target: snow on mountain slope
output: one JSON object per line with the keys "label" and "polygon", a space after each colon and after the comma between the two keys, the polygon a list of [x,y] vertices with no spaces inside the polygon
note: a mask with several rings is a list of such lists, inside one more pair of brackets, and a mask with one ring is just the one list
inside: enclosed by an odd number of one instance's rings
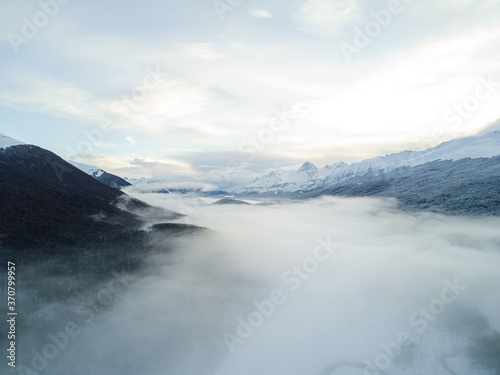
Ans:
{"label": "snow on mountain slope", "polygon": [[477,135],[483,135],[497,131],[497,132],[500,131],[500,119],[495,122],[488,125],[477,133]]}
{"label": "snow on mountain slope", "polygon": [[0,148],[7,148],[12,146],[25,144],[25,143],[10,137],[0,134]]}
{"label": "snow on mountain slope", "polygon": [[97,180],[109,186],[119,189],[126,186],[131,184],[120,177],[109,173],[105,171],[98,167],[86,164],[71,161],[67,161],[71,164],[82,171],[91,176]]}
{"label": "snow on mountain slope", "polygon": [[313,164],[306,162],[298,171],[286,171],[280,170],[271,172],[234,192],[238,194],[258,193],[267,192],[292,192],[302,190],[309,190],[339,183],[351,178],[368,174],[379,175],[403,166],[416,166],[438,160],[458,160],[466,158],[488,158],[500,155],[500,131],[495,131],[466,138],[461,138],[445,142],[435,147],[422,151],[407,151],[369,159],[349,165],[342,162],[332,165],[328,165],[319,170]]}
{"label": "snow on mountain slope", "polygon": [[105,173],[103,170],[98,167],[82,163],[81,163],[70,161],[67,162],[71,164],[74,166],[79,169],[95,178],[101,177],[100,176],[104,173]]}
{"label": "snow on mountain slope", "polygon": [[[266,189],[272,187],[281,191],[293,191],[305,188],[320,176],[320,170],[310,162],[306,162],[296,171],[284,170],[271,172],[258,179],[244,188],[245,192],[253,191],[257,191],[261,189]],[[242,189],[241,189],[236,192],[240,193]]]}
{"label": "snow on mountain slope", "polygon": [[160,183],[168,182],[170,180],[166,178],[156,177],[148,178],[144,177],[138,178],[134,178],[124,177],[125,180],[133,185],[142,185]]}
{"label": "snow on mountain slope", "polygon": [[496,131],[484,135],[458,139],[449,141],[441,144],[438,146],[422,152],[411,161],[421,165],[423,163],[418,159],[423,159],[424,163],[429,161],[442,160],[458,160],[466,158],[488,158],[500,155],[500,131]]}

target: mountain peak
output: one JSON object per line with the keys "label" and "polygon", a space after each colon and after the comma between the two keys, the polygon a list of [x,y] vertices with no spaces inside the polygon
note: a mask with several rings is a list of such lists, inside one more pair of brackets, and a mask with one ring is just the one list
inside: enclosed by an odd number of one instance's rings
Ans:
{"label": "mountain peak", "polygon": [[307,161],[302,165],[298,171],[317,171],[318,169],[315,165]]}
{"label": "mountain peak", "polygon": [[331,165],[327,165],[322,169],[327,170],[332,170],[344,168],[348,167],[348,164],[342,161]]}
{"label": "mountain peak", "polygon": [[82,171],[99,181],[111,187],[119,189],[130,185],[130,183],[124,179],[115,175],[111,174],[96,166],[86,164],[72,161],[67,161],[72,165]]}
{"label": "mountain peak", "polygon": [[25,143],[13,138],[12,138],[0,133],[0,148],[5,148],[17,145],[20,145],[25,144]]}

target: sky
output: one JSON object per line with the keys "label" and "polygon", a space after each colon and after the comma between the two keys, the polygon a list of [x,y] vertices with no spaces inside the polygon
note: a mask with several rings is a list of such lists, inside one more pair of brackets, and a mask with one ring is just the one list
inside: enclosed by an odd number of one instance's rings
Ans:
{"label": "sky", "polygon": [[499,119],[500,62],[500,3],[495,0],[414,1],[344,0],[201,0],[89,1],[61,0],[21,1],[1,0],[0,23],[0,133],[46,148],[66,159],[99,166],[112,173],[132,178],[162,176],[178,181],[206,181],[220,174],[230,175],[235,184],[275,168],[296,167],[308,160],[321,167],[341,161],[353,162],[406,149],[421,150],[456,137],[470,135]]}

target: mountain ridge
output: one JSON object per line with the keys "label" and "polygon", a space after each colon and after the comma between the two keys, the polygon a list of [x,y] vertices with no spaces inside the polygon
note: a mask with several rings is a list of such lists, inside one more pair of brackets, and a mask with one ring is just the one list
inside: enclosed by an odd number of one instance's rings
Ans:
{"label": "mountain ridge", "polygon": [[25,143],[13,138],[7,136],[1,133],[0,134],[0,149],[3,149],[16,145],[26,144]]}
{"label": "mountain ridge", "polygon": [[[297,171],[279,170],[270,172],[255,180],[249,184],[237,189],[233,193],[238,195],[268,193],[285,193],[320,189],[346,181],[352,178],[368,174],[376,176],[406,166],[412,167],[439,160],[450,160],[454,161],[466,158],[487,158],[500,155],[500,132],[496,130],[485,134],[451,140],[423,151],[412,151],[406,150],[401,152],[364,160],[360,162],[349,164],[341,162],[326,166],[319,169],[309,162],[304,163]],[[306,169],[312,173],[303,173]]]}
{"label": "mountain ridge", "polygon": [[153,211],[158,219],[176,219],[179,215],[173,212],[153,207],[99,181],[64,160],[52,152],[34,145],[20,144],[0,149],[0,189],[2,196],[0,203],[0,247],[25,250],[34,249],[38,254],[46,250],[52,252],[55,248],[71,245],[83,245],[132,241],[132,236],[141,239],[144,220],[140,213]]}
{"label": "mountain ridge", "polygon": [[109,186],[119,189],[131,185],[131,184],[124,179],[116,175],[109,173],[102,169],[98,167],[82,163],[71,161],[68,160],[68,164],[69,163],[91,176],[97,180]]}

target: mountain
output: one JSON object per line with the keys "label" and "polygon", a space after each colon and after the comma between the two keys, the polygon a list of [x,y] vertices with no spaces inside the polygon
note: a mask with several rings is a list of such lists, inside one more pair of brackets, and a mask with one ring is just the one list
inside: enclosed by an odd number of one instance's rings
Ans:
{"label": "mountain", "polygon": [[18,140],[4,135],[0,133],[0,149],[2,148],[6,148],[11,146],[24,144],[24,143]]}
{"label": "mountain", "polygon": [[326,195],[353,197],[390,197],[398,199],[401,208],[411,210],[427,210],[440,213],[464,215],[495,215],[500,216],[500,156],[489,158],[469,158],[457,160],[435,161],[413,167],[401,167],[387,173],[374,176],[368,174],[352,178],[346,181],[332,185],[328,187],[307,192],[300,194],[300,198],[311,198]]}
{"label": "mountain", "polygon": [[[119,177],[115,175],[109,173],[97,167],[81,163],[74,162],[72,161],[68,161],[69,163],[103,183],[107,185],[118,189],[126,186],[130,186],[130,183]],[[13,138],[0,134],[0,149],[18,145],[24,145],[25,143]]]}
{"label": "mountain", "polygon": [[322,172],[310,162],[306,162],[297,171],[282,170],[274,171],[267,174],[244,187],[235,191],[236,194],[246,194],[263,193],[271,191],[274,192],[290,192],[312,188],[317,180],[321,178]]}
{"label": "mountain", "polygon": [[158,220],[159,216],[158,210],[162,210],[163,220],[178,217],[175,213],[165,210],[153,208],[145,203],[129,197],[119,190],[103,184],[53,153],[33,145],[15,145],[0,149],[0,248],[23,250],[33,249],[42,253],[47,250],[51,252],[58,248],[72,246],[83,246],[95,249],[105,243],[127,242],[132,244],[134,238],[140,239],[145,234],[140,231],[145,223],[141,213],[154,210]]}
{"label": "mountain", "polygon": [[349,165],[342,162],[326,166],[320,170],[308,161],[296,171],[274,171],[265,175],[249,184],[235,191],[236,195],[278,194],[296,192],[304,192],[321,189],[347,181],[353,178],[366,175],[377,176],[405,166],[412,167],[439,160],[450,160],[454,161],[466,158],[489,158],[500,154],[500,131],[486,132],[472,137],[462,138],[449,141],[424,151],[407,151],[369,159]]}
{"label": "mountain", "polygon": [[252,205],[249,203],[244,201],[231,198],[223,198],[211,204],[214,205]]}
{"label": "mountain", "polygon": [[0,150],[0,189],[2,193],[0,204],[0,237],[3,244],[28,246],[51,243],[60,243],[71,244],[81,240],[95,240],[111,235],[116,235],[129,228],[139,228],[140,221],[132,214],[117,208],[113,204],[123,193],[97,181],[49,151],[32,145],[17,145]]}
{"label": "mountain", "polygon": [[98,167],[86,164],[76,162],[72,161],[67,161],[71,164],[94,178],[99,181],[109,186],[119,189],[123,187],[130,186],[131,184],[122,178],[115,175],[109,173]]}
{"label": "mountain", "polygon": [[496,132],[500,131],[500,119],[495,122],[486,126],[478,132],[478,135],[484,135],[489,133]]}

